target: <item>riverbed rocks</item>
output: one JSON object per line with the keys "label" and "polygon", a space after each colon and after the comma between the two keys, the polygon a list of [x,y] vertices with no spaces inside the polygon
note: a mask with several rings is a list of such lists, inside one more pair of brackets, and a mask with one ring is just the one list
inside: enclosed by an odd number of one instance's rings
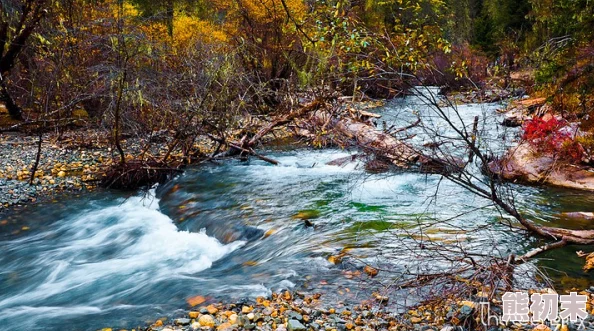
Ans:
{"label": "riverbed rocks", "polygon": [[[113,164],[118,162],[117,155],[111,147],[109,132],[98,130],[89,129],[64,132],[60,134],[48,133],[43,136],[41,152],[37,171],[32,175],[34,165],[36,160],[38,147],[38,137],[17,133],[5,133],[0,136],[0,212],[12,206],[23,205],[33,202],[42,197],[47,197],[56,192],[75,192],[95,189],[107,171]],[[147,145],[148,138],[130,137],[122,141],[126,155],[126,160],[131,160],[140,155],[157,158],[167,152],[167,144],[173,139],[170,133],[162,143],[154,143]],[[171,157],[180,157],[177,150],[171,153]],[[34,176],[33,185],[29,185],[30,178]],[[197,146],[203,146],[203,141],[197,142]]]}
{"label": "riverbed rocks", "polygon": [[[494,314],[501,314],[501,296],[496,296],[490,300],[478,292],[464,300],[444,297],[443,300],[431,301],[404,312],[397,312],[373,302],[372,300],[364,300],[359,304],[329,306],[321,300],[321,295],[287,291],[280,293],[273,293],[269,298],[259,297],[252,301],[242,300],[238,303],[210,304],[218,310],[213,314],[209,314],[204,306],[198,308],[202,313],[193,310],[186,315],[164,324],[159,320],[145,330],[158,331],[172,330],[179,331],[204,330],[258,330],[281,331],[367,331],[372,330],[417,331],[480,330],[482,325],[480,319],[481,303],[489,301]],[[510,324],[494,326],[494,329],[505,331],[514,330],[546,330],[546,328],[535,325]],[[591,312],[594,295],[585,291],[579,292],[589,296],[588,312]],[[554,293],[549,289],[529,290],[528,293]],[[589,331],[593,317],[589,317],[585,324]]]}

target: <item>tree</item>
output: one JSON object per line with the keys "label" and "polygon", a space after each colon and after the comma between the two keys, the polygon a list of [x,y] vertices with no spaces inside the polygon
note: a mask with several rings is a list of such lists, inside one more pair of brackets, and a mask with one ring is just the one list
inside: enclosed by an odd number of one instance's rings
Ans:
{"label": "tree", "polygon": [[48,4],[48,0],[26,0],[24,4],[17,0],[2,0],[0,3],[0,101],[4,102],[12,118],[20,120],[22,116],[21,108],[17,105],[11,96],[9,90],[9,80],[8,76],[15,65],[17,58],[24,48],[33,33],[47,13],[46,7]]}

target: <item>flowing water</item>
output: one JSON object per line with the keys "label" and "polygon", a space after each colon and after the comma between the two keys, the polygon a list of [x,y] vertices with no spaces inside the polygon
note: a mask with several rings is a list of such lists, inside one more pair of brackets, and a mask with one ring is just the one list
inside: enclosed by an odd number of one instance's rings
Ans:
{"label": "flowing water", "polygon": [[[329,301],[364,300],[375,290],[389,291],[389,284],[406,271],[424,264],[427,270],[439,269],[448,263],[437,260],[425,261],[414,252],[419,242],[418,230],[422,228],[428,238],[445,244],[457,242],[466,249],[499,256],[523,252],[538,244],[522,233],[511,231],[500,223],[502,216],[485,201],[438,176],[407,172],[369,174],[357,162],[335,167],[325,163],[357,152],[337,149],[316,150],[290,147],[264,152],[281,163],[277,167],[258,160],[243,162],[236,160],[188,169],[184,174],[146,194],[137,193],[130,196],[113,192],[93,192],[80,197],[66,196],[57,201],[35,204],[18,213],[0,215],[10,222],[0,228],[0,330],[93,330],[103,327],[132,328],[188,309],[186,299],[198,295],[214,300],[233,300],[267,294],[284,288],[324,292]],[[565,219],[557,215],[562,211],[592,211],[594,198],[591,194],[569,190],[516,186],[516,200],[523,212],[540,222],[578,228],[594,228],[589,222]],[[559,286],[589,286],[593,279],[581,271],[581,260],[575,256],[575,246],[546,254],[537,263],[551,273]],[[498,104],[459,106],[463,121],[470,125],[474,116],[479,114],[484,135],[500,153],[517,132],[505,130],[496,123],[501,120],[494,111]],[[384,116],[377,126],[400,126],[413,121],[417,113],[427,119],[431,114],[414,98],[391,102],[380,110]],[[352,276],[366,264],[377,266],[383,271],[372,281]],[[390,291],[391,301],[403,304],[414,302],[415,297],[408,292]],[[347,251],[351,257],[336,265],[327,260]],[[435,129],[445,135],[451,133],[438,119],[434,119]],[[420,130],[410,143],[422,143],[426,138]],[[470,233],[462,230],[477,227]]]}

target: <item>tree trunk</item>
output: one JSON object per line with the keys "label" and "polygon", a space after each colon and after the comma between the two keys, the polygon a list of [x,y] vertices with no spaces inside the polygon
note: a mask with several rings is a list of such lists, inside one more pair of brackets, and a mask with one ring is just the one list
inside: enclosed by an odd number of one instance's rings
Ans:
{"label": "tree trunk", "polygon": [[16,104],[12,98],[4,81],[3,76],[0,80],[0,102],[4,103],[8,111],[11,118],[15,120],[21,120],[23,119],[22,115],[22,111],[20,107]]}

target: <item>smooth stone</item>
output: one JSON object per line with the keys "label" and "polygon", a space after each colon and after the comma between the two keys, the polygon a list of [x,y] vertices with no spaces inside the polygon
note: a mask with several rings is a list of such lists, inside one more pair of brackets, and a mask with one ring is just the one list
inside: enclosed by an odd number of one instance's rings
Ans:
{"label": "smooth stone", "polygon": [[306,331],[306,327],[300,322],[299,321],[294,319],[290,319],[287,324],[287,329],[290,331]]}
{"label": "smooth stone", "polygon": [[302,315],[296,312],[292,311],[288,313],[288,317],[289,319],[293,319],[297,320],[302,321],[303,317]]}
{"label": "smooth stone", "polygon": [[210,305],[206,307],[207,310],[209,314],[213,315],[217,313],[218,311],[218,309],[212,305]]}
{"label": "smooth stone", "polygon": [[217,330],[221,331],[226,330],[234,328],[233,327],[231,323],[227,322],[222,324],[217,327]]}
{"label": "smooth stone", "polygon": [[202,315],[201,317],[200,315],[199,322],[201,326],[203,326],[214,327],[215,323],[215,322],[214,318],[210,315]]}
{"label": "smooth stone", "polygon": [[177,319],[173,322],[177,325],[189,325],[191,321],[190,319],[186,318],[181,318]]}
{"label": "smooth stone", "polygon": [[243,326],[249,324],[250,321],[249,320],[246,315],[239,316],[237,323],[239,326]]}

